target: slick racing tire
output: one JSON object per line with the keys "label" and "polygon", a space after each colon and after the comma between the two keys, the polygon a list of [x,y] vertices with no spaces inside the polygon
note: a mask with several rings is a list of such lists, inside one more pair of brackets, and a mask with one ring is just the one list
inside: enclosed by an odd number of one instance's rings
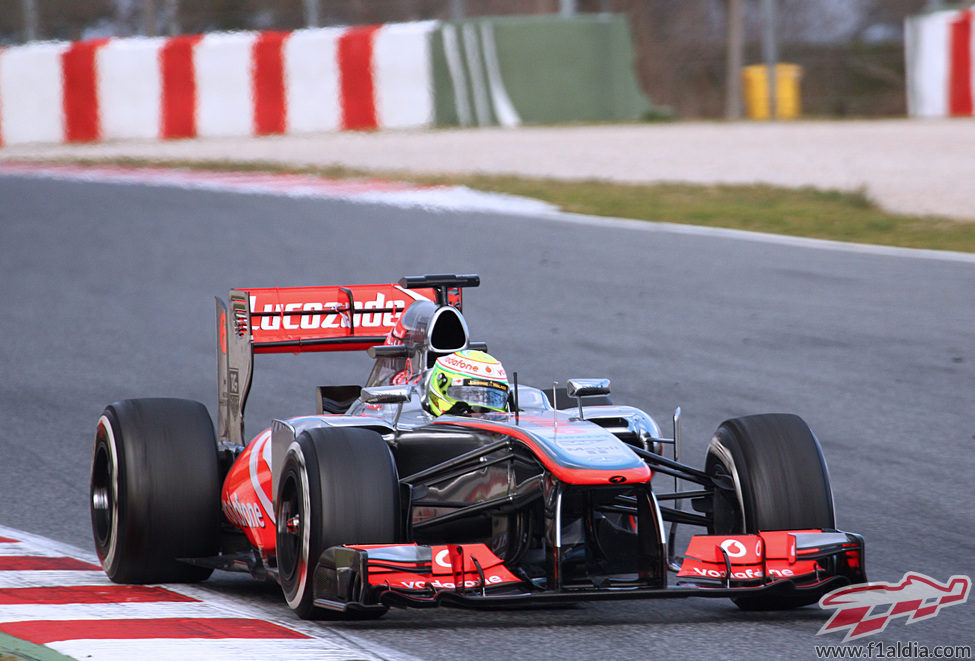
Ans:
{"label": "slick racing tire", "polygon": [[[276,540],[278,575],[288,606],[302,619],[316,619],[357,616],[314,607],[313,580],[316,565],[322,552],[329,547],[346,544],[391,543],[398,541],[400,526],[399,481],[396,467],[388,446],[379,434],[370,430],[354,428],[320,428],[301,432],[288,448],[278,483],[275,511],[277,530]],[[386,611],[374,610],[358,617],[375,617]]]}
{"label": "slick racing tire", "polygon": [[109,578],[118,583],[194,582],[206,579],[213,569],[186,564],[177,559],[215,556],[218,552],[220,521],[217,452],[212,422],[206,408],[200,403],[186,400],[157,398],[125,400],[111,404],[104,411],[97,424],[90,478],[90,500],[92,527],[96,551]]}
{"label": "slick racing tire", "polygon": [[[833,529],[835,525],[833,501],[827,467],[818,441],[801,417],[790,414],[764,414],[728,420],[719,426],[707,450],[705,469],[715,480],[711,534],[755,534],[761,531],[786,530]],[[734,602],[744,610],[763,610],[795,608],[816,601],[796,595],[737,597]]]}

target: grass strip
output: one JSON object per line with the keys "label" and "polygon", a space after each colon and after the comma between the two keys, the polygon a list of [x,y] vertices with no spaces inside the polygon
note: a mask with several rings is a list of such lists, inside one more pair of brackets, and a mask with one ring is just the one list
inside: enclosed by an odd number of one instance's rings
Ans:
{"label": "grass strip", "polygon": [[[750,231],[860,243],[925,249],[975,252],[975,223],[936,216],[896,214],[883,210],[863,192],[848,192],[810,188],[787,188],[761,184],[749,185],[702,185],[679,183],[630,184],[598,180],[573,181],[500,175],[433,175],[394,171],[363,171],[342,167],[299,167],[267,162],[213,161],[154,161],[116,158],[112,163],[131,166],[157,166],[232,171],[309,174],[334,179],[381,179],[428,185],[462,185],[476,190],[517,195],[546,201],[572,213],[745,230]],[[74,161],[84,164],[103,164],[107,161]]]}

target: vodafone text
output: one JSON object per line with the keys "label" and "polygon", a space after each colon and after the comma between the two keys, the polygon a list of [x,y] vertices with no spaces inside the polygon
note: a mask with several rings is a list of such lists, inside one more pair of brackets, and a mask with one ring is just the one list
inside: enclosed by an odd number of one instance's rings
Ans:
{"label": "vodafone text", "polygon": [[[457,585],[453,582],[443,582],[438,579],[431,581],[402,581],[401,586],[408,589],[426,589],[430,588],[439,589],[455,589]],[[480,581],[476,580],[464,580],[464,588],[473,588],[480,587]],[[485,578],[486,584],[495,584],[503,582],[502,578],[498,576],[490,576]]]}
{"label": "vodafone text", "polygon": [[240,527],[261,528],[265,527],[264,513],[261,507],[255,503],[241,502],[235,493],[229,501],[224,501],[223,506],[224,512],[228,520]]}
{"label": "vodafone text", "polygon": [[[752,579],[763,578],[765,575],[761,569],[756,569],[748,568],[740,571],[732,571],[731,578],[738,579]],[[722,570],[706,569],[694,566],[693,570],[698,576],[710,578],[726,578],[727,572]],[[770,576],[779,577],[791,577],[795,575],[793,571],[789,569],[783,569],[769,568],[768,572]]]}

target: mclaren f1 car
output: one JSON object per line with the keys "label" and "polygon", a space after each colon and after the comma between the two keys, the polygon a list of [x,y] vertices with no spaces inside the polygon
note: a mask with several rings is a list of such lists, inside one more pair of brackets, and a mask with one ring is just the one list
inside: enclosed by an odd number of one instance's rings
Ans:
{"label": "mclaren f1 car", "polygon": [[[117,583],[199,582],[216,570],[242,571],[280,584],[288,606],[301,617],[375,617],[392,607],[464,606],[489,608],[596,600],[694,596],[729,598],[746,610],[789,608],[810,604],[837,587],[866,581],[863,538],[836,529],[828,471],[817,439],[800,417],[787,414],[762,414],[728,420],[717,427],[700,468],[679,462],[680,411],[667,435],[646,411],[611,402],[608,379],[570,377],[560,389],[519,385],[516,372],[500,410],[431,412],[424,404],[424,384],[437,360],[453,353],[487,349],[470,338],[462,306],[464,288],[480,285],[478,275],[430,275],[404,278],[391,284],[230,290],[227,302],[217,299],[218,409],[216,430],[204,404],[180,399],[130,399],[109,404],[97,422],[91,470],[90,501],[94,542],[104,570]],[[317,411],[275,420],[248,442],[243,425],[255,355],[339,350],[367,351],[375,364],[363,384],[317,386]],[[695,533],[677,552],[677,527],[691,527]]]}

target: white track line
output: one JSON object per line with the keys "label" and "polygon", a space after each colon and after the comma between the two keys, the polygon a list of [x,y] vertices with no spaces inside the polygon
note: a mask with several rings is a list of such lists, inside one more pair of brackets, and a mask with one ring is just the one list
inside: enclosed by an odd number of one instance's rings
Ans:
{"label": "white track line", "polygon": [[564,213],[559,213],[543,217],[546,219],[576,224],[625,230],[723,238],[792,247],[871,255],[969,263],[975,264],[975,254],[959,252],[905,248],[868,244],[862,244],[764,233],[741,230],[670,223]]}
{"label": "white track line", "polygon": [[150,616],[154,618],[220,618],[227,617],[226,612],[216,609],[209,604],[201,602],[137,602],[132,603],[56,604],[32,604],[0,605],[0,619],[7,622],[51,620],[140,619]]}
{"label": "white track line", "polygon": [[99,571],[56,571],[0,571],[0,588],[18,588],[76,586],[109,585],[110,583],[103,572]]}
{"label": "white track line", "polygon": [[170,659],[181,661],[215,661],[231,658],[235,661],[291,661],[371,659],[376,657],[360,653],[350,656],[347,651],[323,648],[320,642],[314,639],[298,640],[244,640],[230,657],[219,641],[204,639],[171,639],[144,641],[140,653],[134,653],[132,641],[104,640],[81,640],[55,643],[48,645],[61,653],[79,659],[97,659],[101,661],[130,661],[135,658]]}

